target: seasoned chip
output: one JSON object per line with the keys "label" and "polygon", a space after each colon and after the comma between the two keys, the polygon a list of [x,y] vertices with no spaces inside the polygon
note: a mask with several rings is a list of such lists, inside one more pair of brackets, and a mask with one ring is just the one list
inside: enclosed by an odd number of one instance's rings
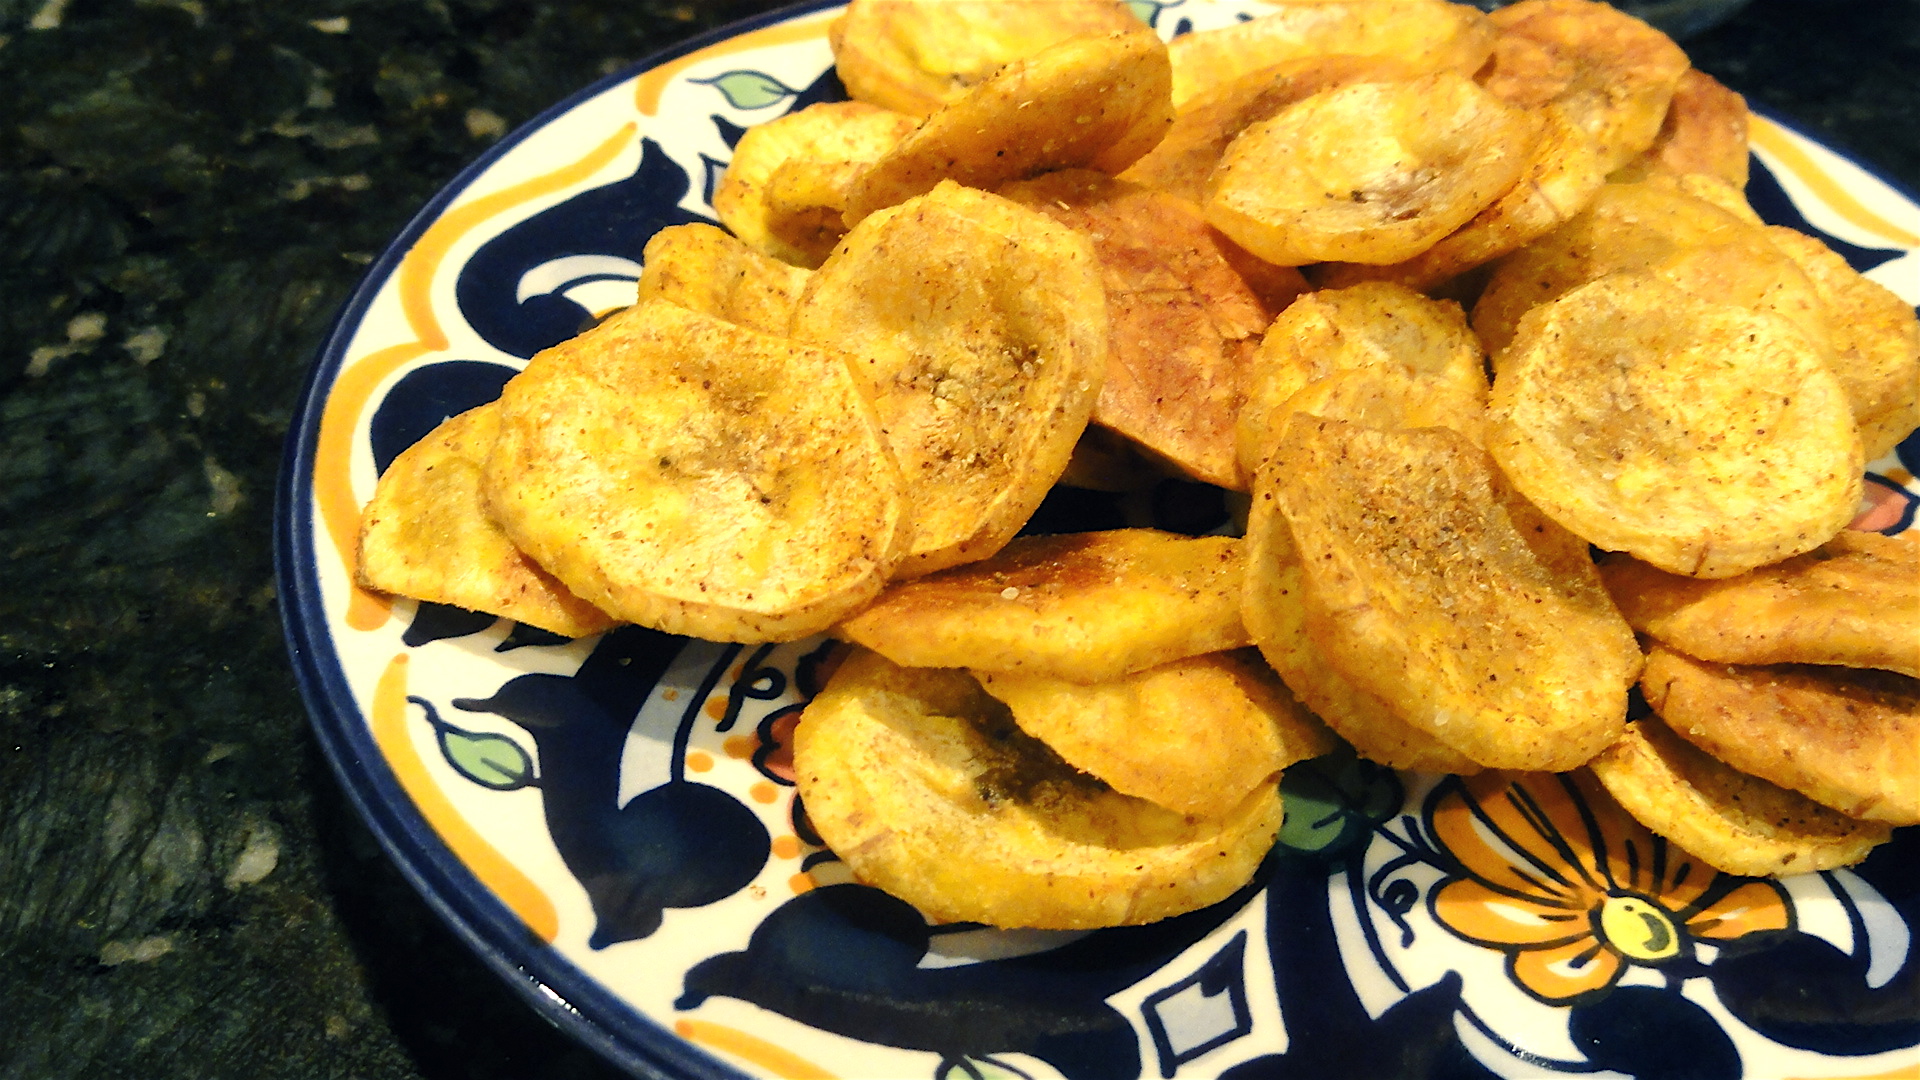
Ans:
{"label": "seasoned chip", "polygon": [[1397,263],[1413,257],[1472,218],[1514,184],[1528,163],[1541,132],[1538,118],[1495,99],[1458,73],[1443,72],[1408,81],[1356,83],[1317,93],[1246,129],[1228,148],[1208,184],[1207,219],[1250,252],[1281,266],[1333,260],[1377,264]]}
{"label": "seasoned chip", "polygon": [[1467,5],[1425,0],[1289,0],[1265,15],[1233,25],[1179,35],[1170,46],[1173,68],[1173,100],[1179,107],[1220,85],[1277,63],[1341,55],[1386,60],[1417,74],[1445,69],[1471,75],[1488,59],[1496,30],[1484,14]]}
{"label": "seasoned chip", "polygon": [[1326,662],[1306,631],[1303,583],[1297,548],[1272,496],[1280,473],[1271,463],[1257,473],[1245,540],[1246,562],[1242,602],[1242,620],[1259,651],[1297,698],[1366,758],[1389,767],[1435,773],[1472,774],[1481,768],[1474,761],[1396,716],[1383,700],[1357,687]]}
{"label": "seasoned chip", "polygon": [[1621,170],[1630,176],[1658,170],[1678,174],[1705,174],[1715,176],[1737,189],[1745,189],[1749,176],[1749,111],[1744,98],[1705,73],[1691,68],[1680,79],[1660,130],[1651,146]]}
{"label": "seasoned chip", "polygon": [[858,879],[907,900],[936,922],[975,921],[995,926],[1076,929],[1146,923],[1221,901],[1247,883],[1276,836],[1282,812],[1276,785],[1262,784],[1221,818],[1193,817],[1123,794],[1075,769],[1015,724],[1007,710],[963,671],[898,668],[877,655],[860,650],[837,669],[824,690],[808,705],[795,733],[794,760],[798,792],[813,826]]}
{"label": "seasoned chip", "polygon": [[1226,487],[1241,487],[1234,449],[1234,423],[1241,403],[1248,359],[1274,314],[1222,254],[1219,235],[1209,228],[1195,207],[1175,197],[1087,170],[1067,170],[1001,188],[1002,194],[1088,236],[1100,261],[1109,317],[1107,372],[1092,420],[1134,440],[1194,479]]}
{"label": "seasoned chip", "polygon": [[856,380],[873,405],[914,500],[911,546],[899,574],[923,573],[990,555],[1020,530],[1064,468],[1097,400],[1108,362],[1106,301],[1096,257],[1086,238],[1004,198],[948,184],[869,219],[855,229],[809,282],[791,322],[794,337],[850,353]]}
{"label": "seasoned chip", "polygon": [[1641,685],[1646,699],[1676,733],[1729,766],[1801,793],[1848,816],[1897,826],[1920,824],[1920,679],[1892,672],[1810,665],[1740,666],[1704,662],[1658,645],[1650,652]]}
{"label": "seasoned chip", "polygon": [[1138,29],[1139,21],[1120,0],[853,0],[828,29],[837,74],[852,98],[920,118],[962,95],[1008,63],[1019,60],[1067,38],[1090,34],[1101,35]]}
{"label": "seasoned chip", "polygon": [[1112,682],[1089,685],[1029,674],[975,672],[983,688],[1007,705],[1022,730],[1049,746],[1068,763],[1120,791],[1182,813],[1205,818],[1224,818],[1248,795],[1290,764],[1331,751],[1334,736],[1300,705],[1257,654],[1246,650],[1205,654],[1142,671]]}
{"label": "seasoned chip", "polygon": [[1479,78],[1494,95],[1527,109],[1551,103],[1563,110],[1601,145],[1605,172],[1621,166],[1646,149],[1657,136],[1680,78],[1691,67],[1685,54],[1667,35],[1610,5],[1596,0],[1522,0],[1493,12],[1491,19],[1499,29],[1489,64]]}
{"label": "seasoned chip", "polygon": [[1601,566],[1602,577],[1628,622],[1637,630],[1702,660],[1734,664],[1804,663],[1887,669],[1920,678],[1920,535],[1889,536],[1849,530],[1807,553],[1727,579],[1705,580],[1667,573],[1632,558],[1610,557]]}
{"label": "seasoned chip", "polygon": [[1195,655],[1248,645],[1239,614],[1241,575],[1239,540],[1223,537],[1192,538],[1146,529],[1020,538],[992,559],[890,587],[871,607],[843,623],[836,635],[866,646],[902,665],[1032,673],[1088,684],[1116,680],[1128,674]]}
{"label": "seasoned chip", "polygon": [[1626,551],[1664,570],[1701,577],[1727,577],[1810,550],[1834,536],[1852,518],[1860,497],[1863,460],[1845,397],[1814,346],[1782,319],[1701,299],[1646,273],[1619,273],[1581,287],[1527,315],[1501,364],[1491,398],[1491,450],[1517,489],[1554,519],[1603,550]]}
{"label": "seasoned chip", "polygon": [[716,227],[699,223],[664,228],[654,234],[643,251],[643,271],[637,286],[637,301],[663,300],[765,333],[784,336],[808,272],[764,255]]}
{"label": "seasoned chip", "polygon": [[1632,724],[1618,742],[1592,761],[1589,768],[1616,801],[1638,821],[1695,857],[1727,873],[1746,875],[1789,875],[1857,864],[1877,845],[1891,838],[1889,826],[1851,819],[1797,793],[1733,769],[1679,738],[1655,717],[1645,717]]}
{"label": "seasoned chip", "polygon": [[1296,414],[1284,429],[1278,458],[1288,465],[1273,494],[1300,554],[1305,628],[1326,659],[1354,684],[1385,701],[1396,715],[1487,767],[1556,771],[1575,767],[1615,740],[1625,716],[1627,696],[1643,661],[1632,632],[1610,602],[1582,541],[1558,527],[1508,487],[1486,452],[1447,428],[1386,432]]}
{"label": "seasoned chip", "polygon": [[807,268],[817,267],[844,234],[847,191],[862,172],[919,126],[915,118],[860,102],[819,103],[746,129],[712,195],[713,209],[723,224],[751,248],[782,261]]}
{"label": "seasoned chip", "polygon": [[487,503],[513,541],[574,592],[615,617],[669,632],[719,640],[774,641],[816,634],[875,596],[906,548],[900,476],[871,409],[849,373],[847,356],[777,338],[657,300],[627,309],[589,332],[537,355],[502,393],[497,437],[483,467]]}
{"label": "seasoned chip", "polygon": [[498,430],[497,404],[487,404],[448,419],[389,463],[362,514],[355,565],[356,578],[365,588],[502,616],[567,637],[579,637],[609,629],[615,621],[573,593],[518,550],[485,508],[480,481],[481,464]]}
{"label": "seasoned chip", "polygon": [[923,125],[874,163],[850,188],[845,216],[848,223],[927,191],[945,179],[983,190],[1057,169],[1083,167],[1114,174],[1126,168],[1160,141],[1173,119],[1165,44],[1154,32],[1142,26],[1132,32],[1069,39],[1009,65],[927,118]]}

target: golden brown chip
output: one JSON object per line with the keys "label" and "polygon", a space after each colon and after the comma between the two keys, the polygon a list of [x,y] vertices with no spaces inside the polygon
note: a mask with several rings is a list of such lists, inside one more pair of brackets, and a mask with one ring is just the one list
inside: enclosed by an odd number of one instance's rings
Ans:
{"label": "golden brown chip", "polygon": [[1610,5],[1596,0],[1521,0],[1491,14],[1498,31],[1491,60],[1479,78],[1490,92],[1522,108],[1556,105],[1601,145],[1603,172],[1612,171],[1646,149],[1657,136],[1678,82],[1690,65],[1685,53],[1665,34]]}
{"label": "golden brown chip", "polygon": [[845,219],[849,223],[930,190],[943,179],[990,191],[1005,183],[1064,168],[1088,168],[1111,174],[1120,172],[1158,143],[1173,120],[1165,44],[1154,32],[1142,27],[1128,33],[1071,38],[1009,65],[927,118],[924,124],[878,160],[849,189]]}
{"label": "golden brown chip", "polygon": [[1242,620],[1258,649],[1295,696],[1365,758],[1395,768],[1426,772],[1468,774],[1479,771],[1479,764],[1395,715],[1383,700],[1357,687],[1326,662],[1305,629],[1304,588],[1298,553],[1287,525],[1272,496],[1281,471],[1271,463],[1257,473],[1245,539],[1246,562],[1242,604]]}
{"label": "golden brown chip", "polygon": [[[1343,289],[1321,290],[1300,298],[1279,315],[1268,328],[1252,365],[1236,432],[1238,459],[1249,478],[1269,455],[1288,414],[1306,405],[1291,402],[1308,385],[1343,371],[1378,367],[1405,371],[1420,395],[1404,424],[1372,426],[1455,426],[1477,442],[1484,441],[1483,414],[1488,395],[1484,353],[1456,303],[1432,300],[1396,283],[1366,283]],[[1361,417],[1323,400],[1308,411],[1361,421]]]}
{"label": "golden brown chip", "polygon": [[1809,665],[1737,666],[1705,662],[1657,645],[1650,653],[1641,685],[1647,700],[1677,734],[1732,767],[1802,794],[1851,817],[1899,826],[1920,824],[1920,680],[1893,672]]}
{"label": "golden brown chip", "polygon": [[1745,189],[1749,176],[1749,111],[1744,98],[1705,73],[1691,68],[1680,79],[1658,135],[1650,147],[1621,170],[1631,177],[1655,170],[1678,174],[1705,174],[1715,176],[1737,189]]}
{"label": "golden brown chip", "polygon": [[1678,737],[1655,717],[1645,717],[1630,725],[1619,741],[1591,762],[1590,769],[1620,805],[1647,828],[1717,869],[1737,875],[1788,875],[1853,865],[1891,837],[1888,825],[1854,820],[1793,792],[1731,768]]}
{"label": "golden brown chip", "polygon": [[1021,732],[1006,709],[963,671],[901,668],[863,650],[846,660],[807,708],[795,733],[794,760],[798,792],[813,826],[858,879],[910,902],[935,922],[976,921],[995,926],[1076,929],[1146,923],[1218,902],[1247,883],[1276,836],[1282,811],[1276,785],[1262,784],[1221,818],[1198,818],[1120,793],[1067,764],[1038,740]]}
{"label": "golden brown chip", "polygon": [[1700,299],[1647,273],[1619,273],[1591,282],[1528,314],[1501,364],[1492,392],[1490,449],[1518,490],[1555,520],[1606,551],[1626,551],[1667,571],[1701,577],[1727,577],[1813,549],[1832,537],[1852,519],[1860,497],[1863,461],[1845,396],[1811,343],[1784,321],[1769,315]]}
{"label": "golden brown chip", "polygon": [[914,501],[911,548],[898,573],[918,574],[991,555],[1019,530],[1063,471],[1100,393],[1108,361],[1106,301],[1097,260],[1086,238],[1007,199],[945,183],[933,192],[863,221],[811,278],[793,317],[793,336],[852,354],[854,376],[872,402]]}
{"label": "golden brown chip", "polygon": [[1112,786],[1115,790],[1187,814],[1205,818],[1223,818],[1248,795],[1292,763],[1333,750],[1334,736],[1297,702],[1256,652],[1246,650],[1205,654],[1142,671],[1112,682],[1089,685],[1029,674],[975,672],[983,688],[1009,707],[1021,729],[1053,749],[1069,764]]}
{"label": "golden brown chip", "polygon": [[1625,716],[1627,696],[1643,661],[1631,630],[1612,606],[1582,541],[1558,527],[1510,489],[1484,450],[1443,427],[1387,432],[1296,414],[1284,429],[1278,459],[1288,465],[1273,494],[1300,554],[1305,627],[1326,660],[1356,685],[1386,702],[1397,716],[1487,767],[1559,771],[1577,766],[1615,740]]}
{"label": "golden brown chip", "polygon": [[1729,664],[1803,663],[1887,669],[1920,678],[1920,533],[1895,536],[1847,530],[1810,552],[1727,579],[1705,580],[1666,573],[1637,560],[1616,556],[1602,562],[1601,575],[1632,627],[1694,657]]}
{"label": "golden brown chip", "polygon": [[1170,48],[1173,66],[1173,99],[1179,107],[1223,84],[1278,63],[1341,55],[1388,61],[1415,74],[1443,70],[1472,75],[1488,58],[1496,32],[1486,16],[1468,5],[1420,0],[1290,0],[1263,16],[1224,27],[1188,33],[1175,38]]}
{"label": "golden brown chip", "polygon": [[845,12],[829,26],[829,39],[835,58],[835,71],[853,99],[921,118],[962,95],[1005,65],[1073,36],[1113,34],[1138,28],[1139,23],[1126,4],[1113,0],[852,0]]}
{"label": "golden brown chip", "polygon": [[808,272],[764,255],[714,226],[698,223],[662,228],[648,241],[643,254],[644,268],[638,283],[638,301],[663,300],[765,333],[784,336]]}
{"label": "golden brown chip", "polygon": [[1109,357],[1105,381],[1092,420],[1134,440],[1192,478],[1226,487],[1242,486],[1234,451],[1234,422],[1241,403],[1247,362],[1274,313],[1222,255],[1221,241],[1194,206],[1175,197],[1087,170],[1067,170],[1003,187],[1000,193],[1089,237],[1100,263],[1107,296]]}
{"label": "golden brown chip", "polygon": [[485,462],[483,480],[488,505],[513,541],[576,594],[617,618],[673,633],[719,640],[775,641],[816,634],[875,596],[905,550],[904,508],[899,471],[843,354],[766,335],[662,301],[632,306],[585,334],[541,353],[505,387],[500,403],[499,433]]}
{"label": "golden brown chip", "polygon": [[1128,674],[1195,655],[1246,646],[1249,642],[1239,617],[1241,574],[1239,540],[1223,537],[1192,538],[1148,529],[1020,538],[992,559],[890,587],[871,607],[843,623],[836,635],[864,645],[903,665],[1030,673],[1090,684],[1115,680]]}
{"label": "golden brown chip", "polygon": [[845,232],[844,212],[848,189],[869,166],[919,126],[915,118],[856,101],[819,103],[749,128],[741,137],[711,199],[716,214],[728,229],[753,249],[795,266],[817,267]]}
{"label": "golden brown chip", "polygon": [[365,588],[507,617],[566,637],[579,637],[609,629],[616,621],[574,594],[516,548],[485,508],[481,490],[481,466],[498,430],[498,405],[489,403],[448,419],[389,463],[362,515],[355,564],[356,579]]}
{"label": "golden brown chip", "polygon": [[1541,129],[1537,117],[1499,101],[1459,74],[1443,72],[1408,81],[1356,83],[1317,93],[1246,129],[1228,148],[1208,184],[1207,219],[1243,247],[1271,263],[1295,266],[1330,260],[1386,265],[1410,259],[1478,214],[1515,183],[1530,160]]}

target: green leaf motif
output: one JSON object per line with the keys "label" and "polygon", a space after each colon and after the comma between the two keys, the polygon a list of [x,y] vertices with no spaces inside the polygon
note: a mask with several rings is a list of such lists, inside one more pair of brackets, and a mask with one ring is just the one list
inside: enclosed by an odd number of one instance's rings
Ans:
{"label": "green leaf motif", "polygon": [[490,789],[505,791],[526,787],[534,782],[533,763],[529,755],[512,739],[496,734],[467,732],[450,726],[441,726],[438,733],[442,753],[451,766],[465,778]]}
{"label": "green leaf motif", "polygon": [[991,1059],[964,1057],[956,1061],[946,1063],[937,1075],[937,1080],[1004,1080],[1030,1080],[1029,1074],[1015,1070]]}
{"label": "green leaf motif", "polygon": [[1387,820],[1401,806],[1402,788],[1392,772],[1356,757],[1344,748],[1332,754],[1292,767],[1283,774],[1281,788],[1285,811],[1278,839],[1279,846],[1299,854],[1337,856],[1363,840],[1374,827]]}
{"label": "green leaf motif", "polygon": [[1169,6],[1153,0],[1127,0],[1127,5],[1136,17],[1149,26],[1153,26],[1162,7]]}
{"label": "green leaf motif", "polygon": [[796,95],[797,91],[760,72],[749,70],[736,70],[705,80],[692,80],[697,83],[715,85],[735,109],[752,110],[769,107]]}

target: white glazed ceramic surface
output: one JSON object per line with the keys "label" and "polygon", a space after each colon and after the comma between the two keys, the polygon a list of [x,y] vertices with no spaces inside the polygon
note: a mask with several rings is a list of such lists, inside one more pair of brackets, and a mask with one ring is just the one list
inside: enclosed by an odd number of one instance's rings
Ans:
{"label": "white glazed ceramic surface", "polygon": [[[905,905],[849,881],[795,811],[786,739],[826,649],[823,641],[759,648],[686,641],[632,628],[571,643],[483,617],[360,593],[347,570],[356,516],[387,460],[446,416],[490,399],[531,353],[632,299],[643,242],[661,225],[712,219],[708,197],[741,129],[839,93],[824,32],[835,8],[813,6],[746,24],[589,89],[507,139],[439,196],[376,264],[325,346],[291,439],[281,493],[279,555],[289,638],[319,736],[358,807],[429,903],[537,1007],[638,1075],[879,1078],[1118,1077],[1888,1077],[1920,1071],[1920,843],[1909,829],[1859,868],[1777,881],[1727,878],[1649,836],[1594,792],[1557,777],[1457,779],[1397,775],[1347,759],[1292,769],[1281,843],[1252,886],[1218,907],[1149,927],[1077,935],[929,926]],[[1754,203],[1768,219],[1816,233],[1910,302],[1920,299],[1920,207],[1869,172],[1774,121],[1756,121]],[[1865,527],[1900,532],[1913,519],[1920,438],[1873,466]],[[1134,4],[1166,36],[1259,10],[1259,4]]]}

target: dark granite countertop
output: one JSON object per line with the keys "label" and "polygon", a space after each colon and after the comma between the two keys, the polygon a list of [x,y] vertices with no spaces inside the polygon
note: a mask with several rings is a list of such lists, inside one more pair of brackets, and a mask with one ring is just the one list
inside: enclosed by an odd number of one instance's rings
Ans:
{"label": "dark granite countertop", "polygon": [[[390,866],[347,804],[313,742],[281,638],[270,550],[273,486],[292,407],[320,335],[370,259],[440,185],[503,133],[597,76],[711,26],[777,5],[763,2],[387,0],[0,0],[0,799],[0,1077],[601,1077],[613,1070],[549,1026],[460,945]],[[1911,189],[1920,189],[1920,4],[1910,0],[1759,0],[1731,22],[1687,43],[1700,67]]]}

